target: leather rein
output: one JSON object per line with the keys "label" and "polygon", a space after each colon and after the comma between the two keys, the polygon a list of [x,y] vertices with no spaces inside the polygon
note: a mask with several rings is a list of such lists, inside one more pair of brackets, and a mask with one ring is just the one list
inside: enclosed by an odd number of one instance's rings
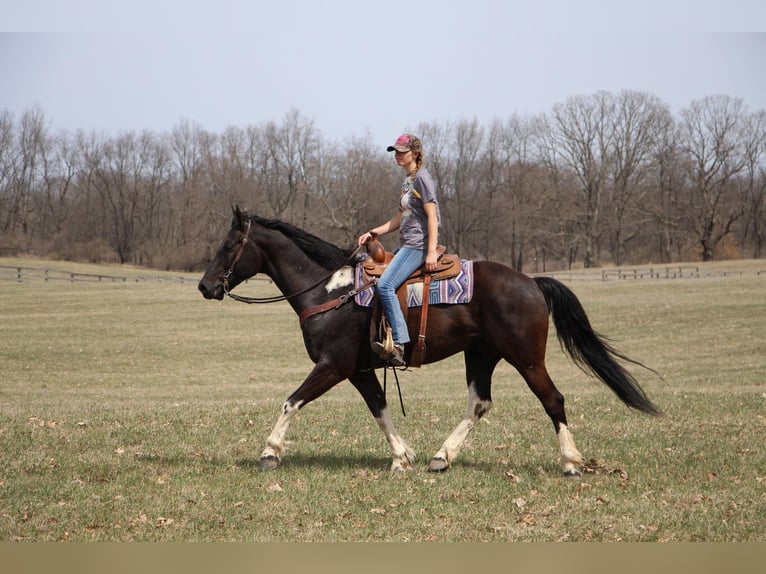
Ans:
{"label": "leather rein", "polygon": [[[231,298],[237,301],[250,304],[264,304],[285,301],[306,293],[314,289],[328,280],[337,270],[331,271],[307,288],[289,295],[281,295],[259,298],[242,296],[232,293],[229,287],[228,281],[247,244],[249,243],[252,220],[249,219],[239,250],[227,271],[222,278],[224,292]],[[350,291],[333,300],[305,309],[300,315],[301,326],[308,317],[330,310],[338,308],[350,300],[359,293],[375,285],[377,281],[371,281],[358,288]],[[363,246],[358,246],[347,258],[348,263],[352,261],[361,250]]]}

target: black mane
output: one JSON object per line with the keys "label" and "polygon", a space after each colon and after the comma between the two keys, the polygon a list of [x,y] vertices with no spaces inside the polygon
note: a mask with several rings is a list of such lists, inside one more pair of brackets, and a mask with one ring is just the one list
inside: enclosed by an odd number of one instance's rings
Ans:
{"label": "black mane", "polygon": [[266,219],[259,216],[246,213],[242,215],[251,221],[263,227],[281,232],[300,248],[311,260],[330,271],[339,269],[345,265],[349,264],[349,259],[354,249],[345,250],[314,235],[285,222],[274,219]]}

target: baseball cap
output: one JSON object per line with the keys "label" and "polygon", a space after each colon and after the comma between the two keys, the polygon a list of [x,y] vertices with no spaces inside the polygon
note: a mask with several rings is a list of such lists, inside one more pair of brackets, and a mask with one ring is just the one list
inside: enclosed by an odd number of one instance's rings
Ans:
{"label": "baseball cap", "polygon": [[417,137],[413,135],[409,134],[402,134],[395,141],[394,145],[388,146],[387,151],[390,152],[392,151],[405,152],[412,150],[417,149],[419,145],[419,141]]}

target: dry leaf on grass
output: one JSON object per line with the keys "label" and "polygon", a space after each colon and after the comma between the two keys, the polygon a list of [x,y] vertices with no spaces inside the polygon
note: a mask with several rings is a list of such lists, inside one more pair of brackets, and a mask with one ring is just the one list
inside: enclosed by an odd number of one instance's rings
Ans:
{"label": "dry leaf on grass", "polygon": [[506,478],[507,478],[513,483],[518,483],[522,480],[521,479],[511,471],[506,471],[504,474]]}

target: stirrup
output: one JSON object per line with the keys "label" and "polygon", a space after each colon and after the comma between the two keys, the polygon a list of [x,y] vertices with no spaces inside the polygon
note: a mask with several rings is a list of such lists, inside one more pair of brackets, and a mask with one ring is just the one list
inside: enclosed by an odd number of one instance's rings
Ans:
{"label": "stirrup", "polygon": [[371,345],[373,352],[385,360],[388,360],[394,352],[394,345],[392,335],[392,328],[386,324],[385,329],[385,338],[384,342],[373,341]]}
{"label": "stirrup", "polygon": [[390,365],[396,367],[404,367],[406,364],[403,357],[404,349],[403,345],[393,345],[391,351],[386,351],[386,347],[383,343],[375,341],[371,345],[373,352],[383,359]]}
{"label": "stirrup", "polygon": [[385,341],[383,342],[374,341],[371,345],[373,352],[393,366],[398,367],[406,366],[403,357],[404,349],[403,345],[394,345],[392,335],[392,330],[390,326],[387,326],[385,330],[386,332]]}

